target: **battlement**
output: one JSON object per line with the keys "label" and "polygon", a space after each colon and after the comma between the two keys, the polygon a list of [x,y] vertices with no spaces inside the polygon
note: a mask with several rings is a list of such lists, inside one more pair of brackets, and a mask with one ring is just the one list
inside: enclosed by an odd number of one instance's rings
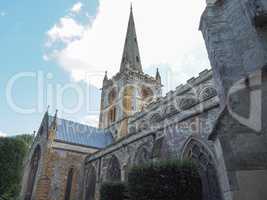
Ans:
{"label": "battlement", "polygon": [[186,84],[181,84],[177,86],[175,90],[172,90],[166,93],[167,94],[163,97],[158,98],[146,106],[145,111],[140,112],[136,113],[132,116],[132,119],[138,119],[144,115],[145,114],[159,107],[161,105],[159,104],[164,104],[178,96],[182,95],[189,91],[194,87],[196,87],[207,80],[212,79],[212,70],[208,69],[206,69],[200,72],[198,77],[193,77],[187,80]]}
{"label": "battlement", "polygon": [[104,87],[109,87],[113,85],[116,81],[121,79],[123,76],[127,78],[125,79],[132,80],[142,80],[148,83],[155,84],[153,83],[157,83],[159,84],[155,78],[156,77],[151,76],[147,74],[144,74],[140,72],[136,71],[129,71],[127,72],[119,72],[106,81],[106,85],[105,83]]}

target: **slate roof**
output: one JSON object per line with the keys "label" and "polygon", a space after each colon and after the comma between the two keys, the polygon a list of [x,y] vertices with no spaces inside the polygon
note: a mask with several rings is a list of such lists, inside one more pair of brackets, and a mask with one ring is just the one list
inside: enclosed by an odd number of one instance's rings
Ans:
{"label": "slate roof", "polygon": [[[111,133],[104,130],[93,127],[75,122],[63,119],[57,118],[57,122],[56,135],[55,140],[62,142],[73,144],[86,146],[89,147],[101,149],[104,148],[109,145],[113,142],[113,138]],[[54,118],[51,116],[49,116],[49,124],[51,125],[53,121]]]}

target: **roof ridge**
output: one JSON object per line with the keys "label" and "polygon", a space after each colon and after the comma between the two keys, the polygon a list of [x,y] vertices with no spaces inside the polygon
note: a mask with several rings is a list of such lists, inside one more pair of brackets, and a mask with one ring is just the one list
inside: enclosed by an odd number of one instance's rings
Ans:
{"label": "roof ridge", "polygon": [[[86,126],[90,128],[93,128],[99,130],[104,130],[104,129],[92,126],[88,125],[89,124],[84,123],[77,121],[79,122],[72,120],[58,117],[57,119],[59,120],[63,120],[64,121],[74,123],[79,125]],[[48,116],[53,118],[53,116],[49,115]]]}

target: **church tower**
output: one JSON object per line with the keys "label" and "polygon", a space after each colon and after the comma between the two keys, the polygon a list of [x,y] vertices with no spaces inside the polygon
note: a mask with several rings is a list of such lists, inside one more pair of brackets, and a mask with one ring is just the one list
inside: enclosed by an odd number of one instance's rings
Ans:
{"label": "church tower", "polygon": [[152,102],[162,95],[161,87],[162,87],[160,75],[157,69],[156,77],[151,77],[143,72],[139,50],[135,25],[132,7],[131,8],[128,25],[122,58],[119,72],[113,77],[109,79],[106,72],[103,82],[99,124],[99,128],[108,129],[113,133],[114,138],[118,139],[127,135],[128,133],[128,124],[129,118],[133,116],[136,112],[140,112],[145,110],[146,105]]}

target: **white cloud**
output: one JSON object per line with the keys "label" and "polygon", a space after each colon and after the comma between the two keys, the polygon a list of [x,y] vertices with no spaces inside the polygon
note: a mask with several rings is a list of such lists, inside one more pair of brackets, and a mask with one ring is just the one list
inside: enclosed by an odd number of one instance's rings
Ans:
{"label": "white cloud", "polygon": [[85,116],[82,121],[82,123],[84,123],[90,126],[94,127],[98,127],[99,117],[99,115],[87,115],[89,116]]}
{"label": "white cloud", "polygon": [[0,16],[3,17],[7,15],[8,14],[4,11],[0,11]]}
{"label": "white cloud", "polygon": [[[198,29],[201,14],[205,7],[205,1],[201,1],[189,0],[185,1],[169,0],[133,0],[133,7],[138,37],[139,46],[141,53],[143,68],[148,69],[152,66],[167,66],[171,70],[172,88],[179,83],[184,82],[193,75],[196,75],[205,68],[209,67],[209,63],[202,36]],[[93,21],[84,26],[75,23],[69,19],[67,24],[72,24],[67,26],[55,26],[53,31],[48,34],[50,42],[63,41],[67,41],[65,48],[60,49],[52,54],[54,59],[67,71],[71,73],[72,78],[77,81],[84,80],[87,73],[109,71],[109,76],[114,75],[119,69],[126,32],[129,14],[130,0],[99,0],[99,7],[98,12]],[[89,81],[100,88],[102,79],[96,78]],[[68,38],[72,38],[76,36],[75,40]]]}
{"label": "white cloud", "polygon": [[79,13],[83,6],[84,5],[80,2],[77,2],[76,5],[75,3],[71,9],[71,12],[75,13]]}
{"label": "white cloud", "polygon": [[84,31],[84,27],[76,22],[73,18],[69,17],[62,17],[57,24],[56,24],[47,32],[48,40],[46,44],[47,48],[48,47],[52,46],[53,43],[58,42],[62,42],[67,44],[81,37]]}
{"label": "white cloud", "polygon": [[7,134],[2,132],[1,130],[0,133],[0,137],[6,137],[7,135]]}

